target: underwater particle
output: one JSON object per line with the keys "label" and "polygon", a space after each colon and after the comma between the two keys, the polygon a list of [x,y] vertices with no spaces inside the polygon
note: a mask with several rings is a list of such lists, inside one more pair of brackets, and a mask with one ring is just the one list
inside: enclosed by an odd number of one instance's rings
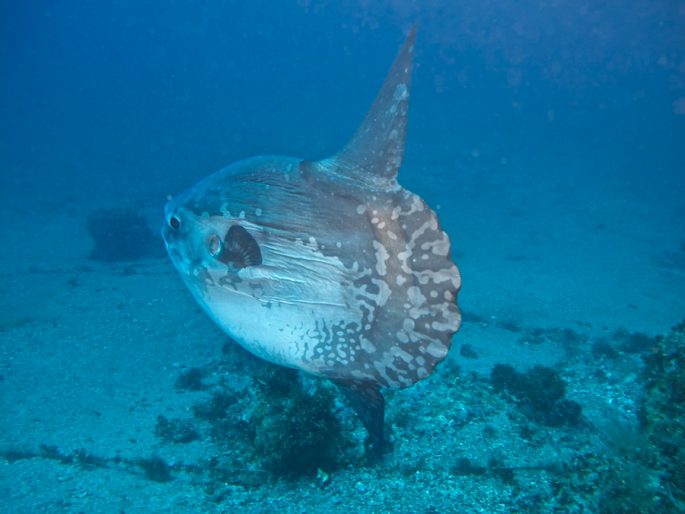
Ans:
{"label": "underwater particle", "polygon": [[317,468],[317,470],[316,479],[319,486],[319,487],[323,488],[330,484],[331,480],[331,475],[326,472],[320,468]]}

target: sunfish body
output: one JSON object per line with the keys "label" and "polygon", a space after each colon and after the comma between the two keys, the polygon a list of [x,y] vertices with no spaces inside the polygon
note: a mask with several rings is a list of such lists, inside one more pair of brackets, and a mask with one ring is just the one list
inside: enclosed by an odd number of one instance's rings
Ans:
{"label": "sunfish body", "polygon": [[261,156],[240,161],[212,175],[167,204],[163,236],[171,259],[198,303],[225,332],[250,352],[271,362],[331,379],[340,387],[370,433],[370,451],[381,454],[384,403],[380,388],[404,388],[430,375],[436,364],[445,358],[461,319],[456,300],[461,278],[450,254],[450,242],[435,214],[420,197],[401,187],[396,180],[404,150],[412,56],[416,32],[412,29],[367,116],[347,146],[333,157],[316,162],[281,156]]}

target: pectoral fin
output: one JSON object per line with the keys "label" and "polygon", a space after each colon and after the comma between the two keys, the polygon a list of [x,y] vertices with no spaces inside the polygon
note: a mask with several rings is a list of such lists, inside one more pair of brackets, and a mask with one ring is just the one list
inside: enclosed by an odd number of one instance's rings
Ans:
{"label": "pectoral fin", "polygon": [[258,244],[252,236],[242,227],[238,225],[232,225],[228,231],[225,237],[218,257],[220,261],[237,269],[241,269],[250,266],[255,266],[262,263],[262,258],[261,251]]}

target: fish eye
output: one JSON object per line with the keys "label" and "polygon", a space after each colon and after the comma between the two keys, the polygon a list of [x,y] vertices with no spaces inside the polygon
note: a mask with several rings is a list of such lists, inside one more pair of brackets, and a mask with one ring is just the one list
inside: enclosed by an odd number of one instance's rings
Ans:
{"label": "fish eye", "polygon": [[175,230],[178,230],[180,226],[180,220],[175,216],[170,216],[168,222],[170,227]]}
{"label": "fish eye", "polygon": [[222,242],[217,235],[213,235],[208,238],[207,243],[207,247],[209,254],[213,257],[218,257],[222,250]]}

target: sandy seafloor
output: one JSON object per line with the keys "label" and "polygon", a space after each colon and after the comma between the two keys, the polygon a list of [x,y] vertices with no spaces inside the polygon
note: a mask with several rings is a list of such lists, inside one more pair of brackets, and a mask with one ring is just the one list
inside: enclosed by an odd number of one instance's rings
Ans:
{"label": "sandy seafloor", "polygon": [[[379,512],[427,513],[438,512],[592,512],[588,498],[570,498],[562,508],[553,488],[555,470],[580,453],[607,453],[605,430],[610,422],[635,423],[640,354],[605,360],[591,353],[590,344],[600,338],[611,339],[618,328],[653,335],[665,332],[685,315],[685,250],[681,243],[685,213],[677,190],[610,178],[573,180],[573,171],[552,173],[515,169],[490,175],[463,170],[435,171],[434,187],[412,178],[412,169],[402,170],[403,181],[436,206],[452,239],[464,282],[460,302],[466,317],[448,358],[432,377],[409,389],[387,394],[387,427],[394,446],[382,464],[366,468],[359,458],[332,472],[326,486],[310,475],[288,480],[254,468],[245,471],[252,480],[214,483],[201,474],[176,469],[170,482],[153,482],[134,466],[116,465],[97,467],[40,458],[0,461],[0,510],[7,512]],[[91,245],[84,221],[97,204],[76,201],[63,208],[40,189],[32,199],[10,195],[3,201],[0,262],[0,448],[35,452],[41,445],[56,446],[64,455],[82,448],[94,455],[134,460],[158,454],[170,463],[203,465],[231,450],[214,442],[199,425],[202,439],[186,444],[169,444],[155,436],[156,417],[192,418],[192,405],[206,399],[208,392],[179,391],[173,386],[184,369],[218,364],[226,338],[196,306],[166,256],[128,263],[107,264],[89,260]],[[523,370],[537,363],[556,367],[568,383],[567,397],[583,405],[583,420],[579,426],[554,428],[529,423],[513,403],[494,393],[485,379],[494,363],[510,363]],[[479,467],[494,463],[518,469],[506,479],[496,473],[461,473],[457,464],[465,459]],[[358,446],[365,433],[348,411],[341,411]],[[551,336],[534,344],[526,339],[535,328],[546,328]],[[160,210],[141,209],[156,231]],[[577,341],[553,337],[566,327],[581,336]],[[464,358],[458,348],[469,343],[478,358]],[[523,426],[533,427],[534,435],[521,436]],[[226,380],[244,380],[238,371]],[[101,206],[117,206],[108,198]]]}

